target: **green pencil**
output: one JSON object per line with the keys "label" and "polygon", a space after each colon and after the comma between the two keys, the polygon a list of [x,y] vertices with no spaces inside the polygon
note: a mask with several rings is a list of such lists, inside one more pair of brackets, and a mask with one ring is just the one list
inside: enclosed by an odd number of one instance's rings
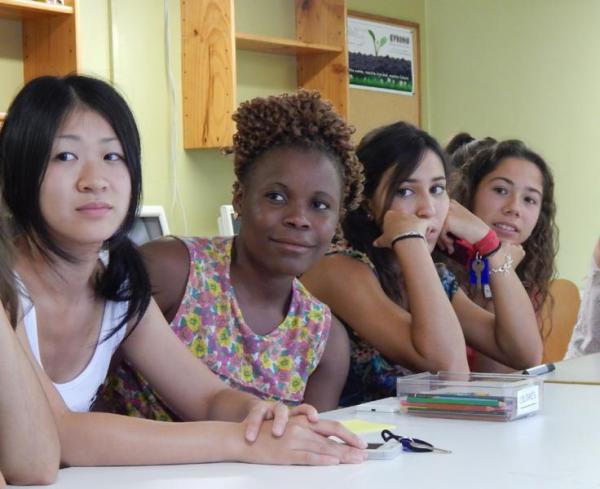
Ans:
{"label": "green pencil", "polygon": [[471,397],[437,396],[422,395],[418,394],[419,395],[410,395],[405,399],[409,402],[428,404],[428,403],[435,404],[449,404],[472,405],[499,407],[504,406],[505,402],[495,399],[490,399]]}

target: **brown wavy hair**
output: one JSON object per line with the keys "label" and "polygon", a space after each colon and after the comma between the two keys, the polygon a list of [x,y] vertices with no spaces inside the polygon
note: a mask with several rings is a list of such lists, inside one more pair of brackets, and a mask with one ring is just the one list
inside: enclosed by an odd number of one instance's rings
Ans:
{"label": "brown wavy hair", "polygon": [[458,169],[451,191],[451,196],[468,209],[472,211],[474,198],[480,183],[485,176],[495,170],[505,158],[519,158],[533,163],[541,172],[543,183],[543,193],[540,212],[537,222],[530,236],[522,245],[526,255],[516,271],[531,299],[538,316],[549,293],[549,286],[556,273],[555,258],[558,248],[558,229],[555,222],[556,207],[554,199],[554,179],[549,166],[542,157],[527,147],[521,140],[506,140],[484,146]]}
{"label": "brown wavy hair", "polygon": [[486,137],[481,139],[477,139],[465,132],[462,132],[455,135],[448,143],[445,150],[449,157],[450,162],[451,172],[459,169],[481,149],[485,147],[490,146],[498,142],[493,137]]}
{"label": "brown wavy hair", "polygon": [[361,164],[356,156],[351,139],[354,128],[348,125],[332,108],[331,104],[321,99],[319,92],[315,91],[300,90],[294,93],[275,96],[261,97],[242,103],[232,117],[238,128],[233,137],[233,146],[225,149],[226,153],[234,153],[234,171],[237,179],[234,185],[234,193],[244,181],[258,159],[269,150],[279,147],[292,147],[302,149],[312,149],[323,152],[335,162],[341,174],[343,183],[343,194],[341,216],[348,210],[357,208],[361,200],[364,178]]}

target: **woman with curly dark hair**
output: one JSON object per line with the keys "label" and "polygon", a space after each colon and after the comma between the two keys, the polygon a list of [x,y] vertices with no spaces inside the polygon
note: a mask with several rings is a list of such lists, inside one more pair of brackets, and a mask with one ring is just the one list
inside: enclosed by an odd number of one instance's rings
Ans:
{"label": "woman with curly dark hair", "polygon": [[[233,142],[235,180],[233,192],[233,204],[241,224],[237,237],[163,239],[144,245],[142,251],[150,276],[154,297],[174,331],[185,345],[231,386],[291,406],[306,401],[321,410],[336,408],[348,368],[348,341],[344,329],[332,315],[329,308],[311,295],[296,278],[323,256],[334,235],[340,217],[346,209],[356,209],[362,188],[362,167],[356,157],[350,139],[352,130],[316,92],[301,91],[296,94],[258,98],[242,104],[234,115],[238,127]],[[174,415],[125,367],[121,367],[113,384],[123,409],[130,413],[150,418],[169,419]]]}
{"label": "woman with curly dark hair", "polygon": [[[320,299],[327,303],[348,328],[352,345],[351,370],[342,398],[342,404],[349,405],[395,394],[397,376],[418,371],[468,371],[465,343],[516,368],[536,365],[541,360],[541,344],[530,302],[514,271],[505,265],[514,251],[510,245],[500,245],[496,236],[483,221],[449,198],[446,191],[447,157],[431,135],[409,124],[400,122],[375,130],[364,137],[357,149],[357,155],[364,166],[365,178],[364,202],[356,210],[348,212],[342,223],[345,241],[336,245],[328,255],[302,277],[303,283]],[[473,243],[481,262],[489,272],[489,284],[499,314],[494,315],[478,306],[461,291],[453,274],[444,265],[434,263],[431,254],[437,244],[455,252],[459,241]],[[480,278],[485,281],[483,267]]]}
{"label": "woman with curly dark hair", "polygon": [[[557,250],[558,231],[555,222],[554,182],[551,170],[543,158],[518,140],[505,140],[481,145],[458,169],[451,193],[454,198],[480,218],[496,232],[501,241],[521,246],[524,253],[520,260],[515,260],[512,265],[528,293],[540,324],[544,318],[540,317],[543,304],[551,299],[548,292],[550,282],[555,274],[555,257]],[[474,361],[474,368],[484,371],[502,371],[508,368],[479,354]],[[480,288],[470,286],[468,290],[470,296],[485,308],[493,310],[492,301],[482,296]],[[541,331],[542,336],[549,331]],[[463,283],[467,281],[464,273]]]}

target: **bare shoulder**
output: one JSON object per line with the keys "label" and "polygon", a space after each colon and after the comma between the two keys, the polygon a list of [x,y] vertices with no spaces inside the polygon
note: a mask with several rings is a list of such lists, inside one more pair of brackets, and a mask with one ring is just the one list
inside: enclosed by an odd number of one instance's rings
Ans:
{"label": "bare shoulder", "polygon": [[344,289],[350,286],[354,283],[363,283],[373,281],[374,285],[378,282],[372,269],[365,263],[352,257],[338,254],[324,257],[299,278],[303,284],[314,294],[320,298],[327,295],[334,289]]}
{"label": "bare shoulder", "polygon": [[183,241],[178,238],[172,236],[168,236],[147,242],[140,247],[139,250],[145,262],[148,267],[152,266],[170,268],[179,266],[183,263],[187,264],[189,260],[189,253],[186,246]]}
{"label": "bare shoulder", "polygon": [[329,255],[324,257],[319,261],[304,274],[301,278],[302,282],[306,279],[311,282],[315,276],[321,278],[326,277],[333,279],[338,278],[344,278],[347,273],[360,276],[366,274],[373,275],[372,269],[365,263],[352,257],[344,255]]}
{"label": "bare shoulder", "polygon": [[166,237],[146,243],[139,248],[150,278],[152,293],[160,309],[168,321],[172,320],[183,298],[189,273],[189,263],[190,259],[187,247],[180,239],[172,237]]}

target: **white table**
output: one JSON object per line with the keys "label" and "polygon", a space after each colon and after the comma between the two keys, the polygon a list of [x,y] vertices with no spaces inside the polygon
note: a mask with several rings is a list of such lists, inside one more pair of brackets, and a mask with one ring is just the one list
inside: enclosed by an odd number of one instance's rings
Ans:
{"label": "white table", "polygon": [[[300,488],[305,489],[332,488],[411,488],[426,489],[482,487],[486,489],[532,488],[557,489],[600,488],[600,388],[580,385],[546,384],[544,388],[544,404],[542,412],[531,417],[510,422],[469,421],[423,418],[394,414],[355,413],[353,407],[329,413],[328,417],[340,419],[356,417],[369,420],[397,424],[397,433],[417,437],[453,451],[450,455],[427,453],[404,453],[393,461],[368,461],[361,465],[328,467],[280,467],[229,463],[177,466],[75,468],[61,469],[56,489],[134,488],[155,489],[161,488],[234,489]],[[378,440],[378,434],[364,436],[370,441]]]}
{"label": "white table", "polygon": [[543,377],[545,382],[554,383],[583,384],[600,385],[600,352],[554,363],[557,369]]}

